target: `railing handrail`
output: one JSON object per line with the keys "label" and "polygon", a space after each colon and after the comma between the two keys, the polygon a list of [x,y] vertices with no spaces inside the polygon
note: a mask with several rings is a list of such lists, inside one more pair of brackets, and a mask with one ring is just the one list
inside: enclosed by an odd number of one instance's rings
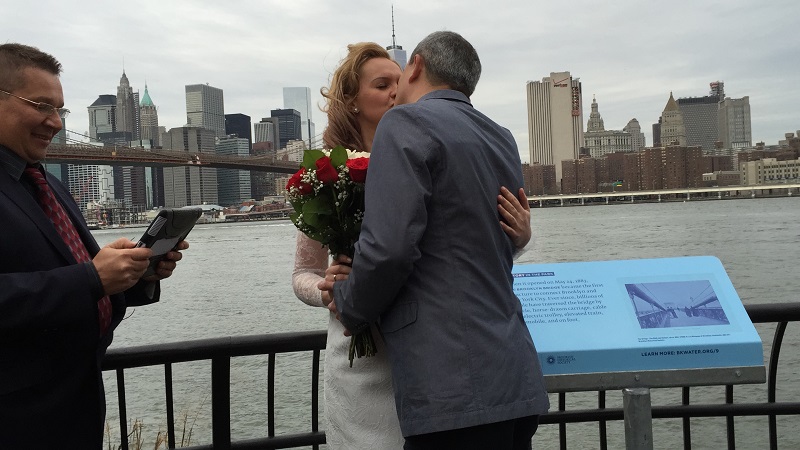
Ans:
{"label": "railing handrail", "polygon": [[231,357],[275,353],[284,353],[325,349],[327,334],[325,330],[236,336],[221,337],[147,345],[108,349],[103,365],[103,370],[111,370],[203,360],[207,360],[218,357]]}
{"label": "railing handrail", "polygon": [[[326,329],[298,332],[220,337],[177,342],[109,349],[103,364],[103,370],[117,371],[121,436],[127,435],[124,383],[124,370],[129,368],[160,365],[165,366],[165,383],[167,387],[167,408],[168,422],[173,421],[171,364],[175,363],[206,360],[212,360],[212,415],[215,419],[213,425],[213,444],[191,448],[225,449],[248,448],[292,448],[311,445],[315,448],[324,441],[324,432],[318,429],[317,421],[319,369],[320,351],[325,348],[327,336]],[[782,340],[788,322],[800,322],[800,302],[746,305],[745,309],[753,323],[777,323],[769,359],[768,400],[762,403],[733,403],[733,386],[726,386],[726,404],[688,404],[689,387],[684,387],[684,404],[679,406],[653,406],[653,418],[684,418],[684,449],[691,449],[690,417],[727,417],[728,445],[733,445],[733,416],[767,415],[770,422],[770,448],[777,449],[777,435],[775,420],[776,415],[800,415],[800,402],[775,402],[776,376]],[[270,374],[269,379],[270,387],[269,436],[245,441],[230,442],[230,358],[251,355],[269,355]],[[274,370],[276,353],[313,352],[312,397],[312,429],[305,433],[276,436],[274,432]],[[559,424],[561,448],[566,448],[566,423],[598,422],[601,448],[607,448],[605,427],[608,420],[621,420],[621,410],[605,407],[605,391],[598,391],[599,408],[592,410],[565,410],[565,392],[558,392],[559,408],[541,419],[542,424]],[[174,448],[174,429],[168,424],[170,431],[170,448]],[[127,449],[127,441],[123,441],[122,448]]]}

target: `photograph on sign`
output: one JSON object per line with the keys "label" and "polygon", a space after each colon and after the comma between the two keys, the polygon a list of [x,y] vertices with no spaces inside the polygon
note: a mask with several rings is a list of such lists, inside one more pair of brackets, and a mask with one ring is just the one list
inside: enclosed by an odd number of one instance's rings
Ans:
{"label": "photograph on sign", "polygon": [[709,280],[699,280],[695,281],[684,281],[653,283],[624,284],[629,296],[641,329],[725,325],[730,323]]}

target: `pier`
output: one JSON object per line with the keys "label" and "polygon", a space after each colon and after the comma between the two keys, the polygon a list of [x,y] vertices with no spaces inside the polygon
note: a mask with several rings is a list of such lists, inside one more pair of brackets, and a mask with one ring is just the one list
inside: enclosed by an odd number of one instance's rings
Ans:
{"label": "pier", "polygon": [[786,196],[790,197],[800,195],[800,183],[783,183],[781,184],[738,186],[733,186],[653,190],[631,191],[598,192],[594,193],[535,195],[528,197],[529,204],[534,207],[586,205],[592,204],[629,203],[678,201],[738,199],[747,198]]}

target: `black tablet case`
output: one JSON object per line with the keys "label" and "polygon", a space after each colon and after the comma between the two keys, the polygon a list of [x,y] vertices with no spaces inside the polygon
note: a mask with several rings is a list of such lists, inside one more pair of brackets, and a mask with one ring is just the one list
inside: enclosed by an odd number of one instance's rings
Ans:
{"label": "black tablet case", "polygon": [[152,275],[159,261],[163,259],[167,251],[174,250],[178,243],[185,239],[202,213],[202,209],[198,208],[163,208],[157,215],[141,238],[137,246],[151,248],[155,246],[158,241],[165,240],[174,240],[174,244],[169,248],[159,254],[153,254],[150,259],[150,264],[144,276]]}

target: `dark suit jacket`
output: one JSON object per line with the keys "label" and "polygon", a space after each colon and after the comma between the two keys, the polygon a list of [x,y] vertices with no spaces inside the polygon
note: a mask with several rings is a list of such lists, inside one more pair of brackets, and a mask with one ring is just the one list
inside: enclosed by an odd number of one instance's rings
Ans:
{"label": "dark suit jacket", "polygon": [[536,351],[523,317],[521,305],[512,288],[513,241],[500,229],[497,199],[501,184],[514,192],[523,184],[519,155],[512,134],[473,108],[466,95],[450,90],[437,90],[411,104],[398,106],[385,113],[377,129],[367,177],[365,216],[348,280],[335,283],[334,297],[345,327],[355,331],[379,319],[391,362],[397,409],[403,435],[408,436],[450,430],[546,413],[549,404]]}
{"label": "dark suit jacket", "polygon": [[[97,302],[104,293],[96,271],[91,263],[77,264],[29,188],[19,179],[25,164],[0,145],[0,226],[0,449],[49,448],[99,449],[102,445],[105,405],[100,365],[115,328],[123,318],[126,306],[151,303],[159,299],[158,285],[151,299],[145,292],[146,283],[141,282],[123,294],[111,296],[113,308],[112,324],[106,335],[99,337]],[[68,190],[52,175],[47,174],[48,182],[73,221],[90,255],[94,256],[99,249]]]}

